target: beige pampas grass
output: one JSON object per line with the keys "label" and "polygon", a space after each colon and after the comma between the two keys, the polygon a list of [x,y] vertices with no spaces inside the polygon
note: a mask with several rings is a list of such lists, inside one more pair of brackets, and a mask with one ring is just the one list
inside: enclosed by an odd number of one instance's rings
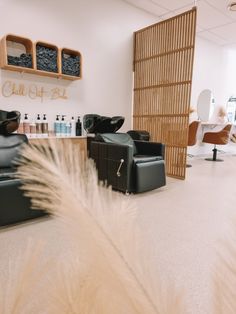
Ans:
{"label": "beige pampas grass", "polygon": [[[233,234],[230,239],[221,242],[221,247],[219,256],[219,260],[216,267],[214,275],[214,282],[213,280],[214,288],[214,314],[236,314],[236,243],[236,238]],[[236,225],[236,220],[234,223],[234,230]]]}
{"label": "beige pampas grass", "polygon": [[64,142],[51,141],[49,146],[46,144],[40,147],[26,147],[23,153],[23,157],[19,170],[19,175],[25,182],[25,189],[32,198],[34,207],[44,209],[61,219],[75,246],[77,257],[69,266],[61,267],[58,271],[58,276],[50,279],[54,286],[51,302],[50,313],[57,314],[63,313],[100,314],[173,314],[184,313],[179,297],[172,290],[170,295],[161,292],[157,276],[152,272],[150,276],[143,270],[149,268],[147,259],[141,254],[139,246],[140,236],[137,230],[136,219],[136,210],[128,198],[98,184],[96,171],[92,162],[81,156],[78,148],[68,141]]}
{"label": "beige pampas grass", "polygon": [[17,259],[9,261],[8,268],[6,271],[6,279],[4,283],[2,281],[0,288],[0,314],[30,314],[34,313],[34,306],[32,302],[35,297],[35,288],[40,284],[41,276],[42,272],[48,271],[48,267],[47,263],[40,262],[40,258],[42,249],[42,244],[35,245],[33,241],[29,241],[26,248],[24,252],[17,257]]}

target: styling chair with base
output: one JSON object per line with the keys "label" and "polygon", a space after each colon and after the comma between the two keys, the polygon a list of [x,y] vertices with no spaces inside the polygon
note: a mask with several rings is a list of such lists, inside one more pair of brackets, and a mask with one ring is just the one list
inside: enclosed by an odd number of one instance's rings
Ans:
{"label": "styling chair with base", "polygon": [[104,134],[97,134],[95,138],[91,143],[90,152],[90,156],[95,162],[98,172],[98,179],[105,182],[108,186],[112,186],[113,189],[123,192],[127,194],[131,193],[139,193],[155,189],[164,186],[166,183],[165,167],[164,154],[165,148],[162,143],[158,143],[143,141],[134,141],[128,133],[106,133]]}
{"label": "styling chair with base", "polygon": [[229,142],[230,136],[230,131],[232,126],[231,124],[227,124],[221,131],[217,132],[207,132],[204,134],[202,142],[205,143],[214,144],[213,153],[213,157],[211,158],[207,158],[204,160],[211,161],[223,161],[222,159],[218,159],[217,157],[217,153],[218,151],[216,147],[216,145],[225,145]]}
{"label": "styling chair with base", "polygon": [[[194,121],[189,124],[188,141],[188,145],[186,146],[192,146],[196,145],[197,141],[197,134],[200,123],[200,121]],[[186,164],[187,169],[188,168],[193,166],[190,164]],[[188,154],[189,157],[193,157],[193,155]]]}

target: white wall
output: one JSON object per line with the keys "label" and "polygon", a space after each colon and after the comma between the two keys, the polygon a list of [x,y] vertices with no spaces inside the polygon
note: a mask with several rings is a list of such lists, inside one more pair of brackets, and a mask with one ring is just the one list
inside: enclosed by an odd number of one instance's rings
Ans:
{"label": "white wall", "polygon": [[224,66],[224,75],[223,79],[224,81],[223,88],[223,92],[224,102],[226,103],[228,100],[230,96],[235,95],[236,97],[236,46],[230,46],[226,48],[224,48],[224,59],[225,57]]}
{"label": "white wall", "polygon": [[224,84],[224,80],[223,78],[225,66],[224,65],[225,60],[224,55],[224,49],[217,45],[206,40],[196,37],[195,55],[193,73],[192,93],[191,102],[191,106],[196,108],[197,104],[197,100],[199,95],[202,90],[207,89],[212,91],[216,106],[217,105],[222,105],[223,98],[223,89],[222,84]]}
{"label": "white wall", "polygon": [[32,117],[39,113],[47,113],[50,121],[54,120],[56,114],[77,115],[83,115],[87,113],[95,113],[103,115],[123,115],[126,119],[124,129],[129,129],[131,125],[132,91],[132,58],[133,44],[132,40],[133,32],[157,21],[154,17],[119,0],[69,0],[65,1],[55,0],[20,0],[2,0],[0,6],[0,19],[1,23],[0,36],[10,33],[30,38],[34,41],[40,40],[54,44],[60,47],[65,47],[81,51],[83,58],[83,80],[72,82],[51,78],[0,70],[0,83],[1,89],[6,81],[11,81],[17,84],[24,83],[28,89],[34,83],[39,89],[42,85],[45,89],[50,90],[55,87],[66,88],[68,96],[67,100],[62,99],[52,100],[47,96],[42,102],[40,98],[34,99],[16,95],[9,97],[4,97],[1,90],[0,95],[0,109],[10,110],[16,109],[23,113],[29,113]]}
{"label": "white wall", "polygon": [[[197,107],[197,100],[199,95],[202,90],[207,89],[211,90],[213,94],[215,101],[215,110],[221,106],[227,107],[227,102],[230,96],[236,95],[236,46],[219,46],[206,40],[196,37],[196,45],[194,65],[193,80],[191,102],[191,106],[195,108]],[[192,117],[192,119],[198,118],[196,112]]]}

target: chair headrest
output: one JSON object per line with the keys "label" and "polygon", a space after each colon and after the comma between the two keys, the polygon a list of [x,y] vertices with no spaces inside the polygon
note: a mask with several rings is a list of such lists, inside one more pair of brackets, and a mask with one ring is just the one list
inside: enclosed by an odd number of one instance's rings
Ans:
{"label": "chair headrest", "polygon": [[100,133],[95,136],[95,140],[97,141],[109,143],[114,143],[126,145],[134,145],[134,141],[132,139],[129,134],[125,133],[104,133],[100,134]]}
{"label": "chair headrest", "polygon": [[127,145],[133,147],[134,154],[136,154],[136,147],[134,142],[130,135],[126,133],[104,133],[102,134],[97,134],[95,138],[96,141],[108,143],[112,143],[122,145]]}
{"label": "chair headrest", "polygon": [[20,122],[20,116],[21,116],[20,112],[16,111],[8,111],[0,110],[0,134],[6,135],[11,133],[17,130],[19,126]]}
{"label": "chair headrest", "polygon": [[83,117],[83,121],[84,129],[89,133],[112,133],[117,131],[123,125],[124,121],[125,118],[121,116],[116,116],[112,117],[102,116],[95,114],[87,114]]}

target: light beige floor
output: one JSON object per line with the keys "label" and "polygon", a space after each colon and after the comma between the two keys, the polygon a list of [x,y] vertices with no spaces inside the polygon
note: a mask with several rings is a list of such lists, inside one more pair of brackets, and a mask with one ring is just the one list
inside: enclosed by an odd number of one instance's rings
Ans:
{"label": "light beige floor", "polygon": [[[136,202],[139,209],[138,214],[138,221],[142,231],[145,245],[156,253],[155,264],[160,274],[160,281],[174,284],[178,290],[183,291],[188,314],[211,314],[211,277],[217,258],[216,254],[219,240],[228,236],[231,225],[232,217],[236,217],[236,196],[235,191],[236,169],[236,156],[224,154],[224,162],[220,163],[209,162],[200,157],[189,160],[194,167],[187,169],[187,179],[183,181],[168,178],[167,186],[158,190],[142,194],[128,196]],[[4,284],[6,272],[7,259],[14,259],[25,247],[26,240],[30,237],[35,241],[40,238],[46,241],[45,255],[55,258],[66,258],[67,254],[70,249],[68,242],[57,228],[57,223],[55,219],[50,219],[6,229],[0,230],[0,285]]]}

